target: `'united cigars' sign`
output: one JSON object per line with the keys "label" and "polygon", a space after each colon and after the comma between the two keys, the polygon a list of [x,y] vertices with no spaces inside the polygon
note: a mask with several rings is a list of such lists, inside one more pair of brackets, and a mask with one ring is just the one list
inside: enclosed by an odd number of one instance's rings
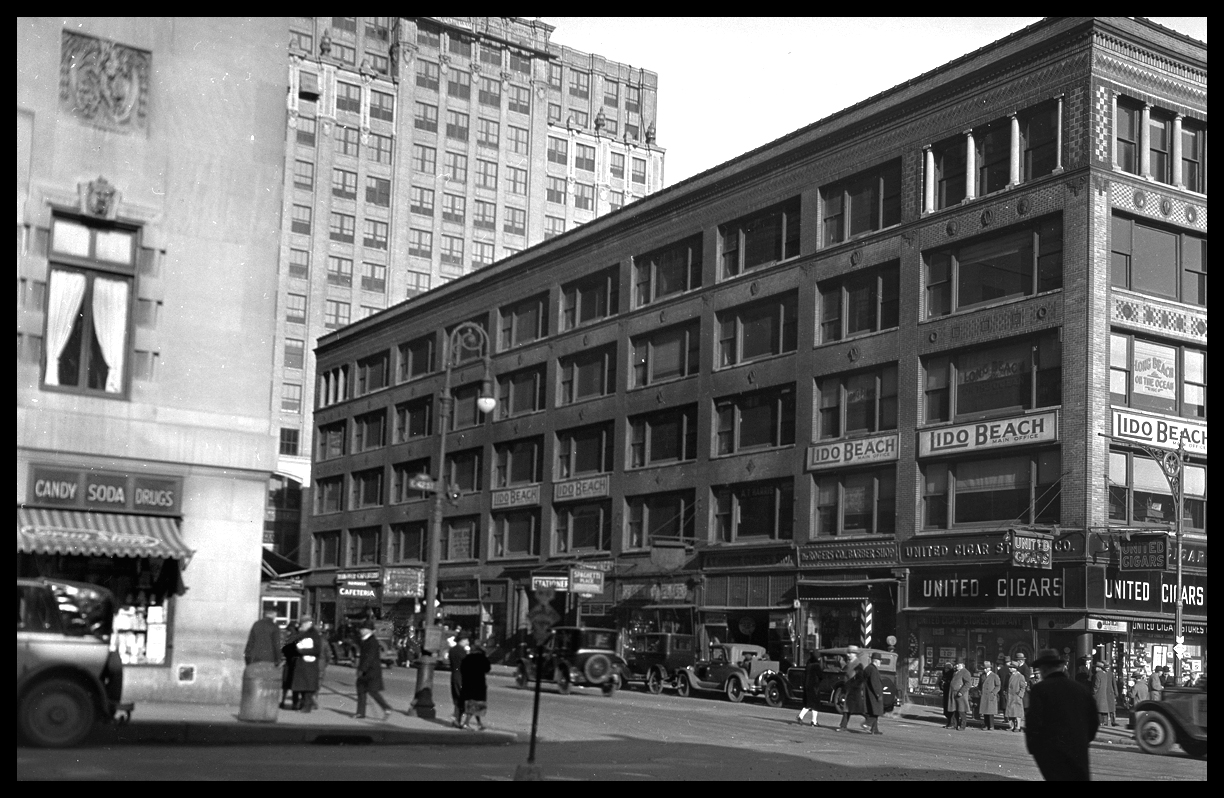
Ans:
{"label": "'united cigars' sign", "polygon": [[1028,415],[924,430],[919,433],[919,456],[927,456],[999,448],[1058,440],[1058,425],[1057,410]]}
{"label": "'united cigars' sign", "polygon": [[815,470],[898,460],[898,434],[887,435],[814,445],[807,449],[807,470]]}

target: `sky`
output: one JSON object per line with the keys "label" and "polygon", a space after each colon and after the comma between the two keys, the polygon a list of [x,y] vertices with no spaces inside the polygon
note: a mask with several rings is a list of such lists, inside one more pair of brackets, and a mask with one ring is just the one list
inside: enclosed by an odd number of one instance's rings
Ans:
{"label": "sky", "polygon": [[[665,149],[665,185],[670,186],[973,51],[1038,21],[1039,17],[918,18],[783,18],[541,17],[542,21],[554,26],[553,42],[655,72],[659,77],[657,144]],[[1154,22],[1206,42],[1206,17],[1149,17]]]}

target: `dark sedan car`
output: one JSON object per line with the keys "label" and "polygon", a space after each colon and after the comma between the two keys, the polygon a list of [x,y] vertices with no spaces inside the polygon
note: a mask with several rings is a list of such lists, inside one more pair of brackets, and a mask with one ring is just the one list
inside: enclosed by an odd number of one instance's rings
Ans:
{"label": "dark sedan car", "polygon": [[[817,690],[818,701],[840,711],[844,702],[847,677],[845,670],[847,661],[856,655],[864,665],[868,664],[873,654],[880,654],[881,661],[878,667],[883,685],[884,712],[892,711],[895,706],[897,693],[896,683],[897,653],[868,648],[853,652],[848,648],[819,649],[815,652],[822,666],[823,676]],[[805,667],[793,667],[788,669],[784,677],[780,674],[772,679],[765,689],[765,699],[770,706],[781,707],[788,701],[797,702],[802,701]]]}
{"label": "dark sedan car", "polygon": [[582,627],[554,627],[553,632],[543,649],[543,658],[538,661],[535,652],[530,650],[516,667],[515,679],[517,687],[524,688],[534,683],[538,669],[541,679],[554,682],[561,693],[568,693],[572,685],[599,687],[605,695],[613,695],[620,685],[621,678],[626,669],[626,663],[616,652],[619,634],[616,630]]}
{"label": "dark sedan car", "polygon": [[626,648],[627,669],[624,675],[627,681],[643,681],[648,691],[657,695],[665,686],[676,687],[678,675],[695,662],[695,639],[693,635],[662,632],[634,634]]}

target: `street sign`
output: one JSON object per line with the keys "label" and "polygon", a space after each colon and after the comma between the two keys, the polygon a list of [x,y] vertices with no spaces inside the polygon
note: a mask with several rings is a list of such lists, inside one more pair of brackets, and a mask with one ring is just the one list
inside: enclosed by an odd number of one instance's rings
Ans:
{"label": "street sign", "polygon": [[1183,658],[1187,649],[1183,643],[1178,643],[1172,647],[1172,650],[1178,658]]}
{"label": "street sign", "polygon": [[547,640],[554,625],[560,620],[560,616],[551,606],[542,604],[535,607],[528,613],[528,618],[531,624],[533,636],[538,645],[543,645]]}
{"label": "street sign", "polygon": [[416,474],[409,477],[408,486],[410,489],[428,492],[433,492],[435,489],[435,482],[432,478],[425,474]]}
{"label": "street sign", "polygon": [[1119,557],[1119,569],[1123,571],[1154,570],[1171,570],[1172,558],[1167,535],[1162,532],[1158,534],[1130,534],[1128,540],[1125,535],[1118,541]]}
{"label": "street sign", "polygon": [[1175,635],[1175,641],[1178,645],[1182,645],[1185,643],[1185,639],[1184,635]]}
{"label": "street sign", "polygon": [[604,573],[598,570],[575,567],[571,567],[570,580],[573,591],[587,596],[592,595],[602,595],[604,591]]}

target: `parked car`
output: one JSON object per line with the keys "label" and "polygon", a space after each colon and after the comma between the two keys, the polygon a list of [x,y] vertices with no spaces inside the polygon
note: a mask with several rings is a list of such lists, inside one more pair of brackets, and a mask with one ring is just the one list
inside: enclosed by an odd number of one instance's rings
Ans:
{"label": "parked car", "polygon": [[69,747],[81,743],[96,725],[114,720],[117,712],[131,713],[131,705],[122,703],[123,665],[118,653],[109,649],[115,603],[109,591],[96,585],[43,578],[17,578],[17,725],[20,737],[30,744],[47,747]]}
{"label": "parked car", "polygon": [[621,684],[622,674],[626,669],[625,660],[616,653],[619,634],[616,630],[584,627],[554,627],[551,637],[543,648],[543,657],[538,662],[536,652],[529,649],[520,661],[515,672],[515,683],[520,689],[534,685],[538,668],[541,680],[554,681],[560,693],[567,694],[573,685],[599,687],[605,695],[613,695]]}
{"label": "parked car", "polygon": [[633,635],[626,649],[627,666],[624,675],[626,681],[641,681],[650,693],[659,694],[665,686],[676,687],[678,675],[696,662],[694,635],[661,632],[657,633],[641,633]]}
{"label": "parked car", "polygon": [[766,650],[761,646],[749,644],[711,644],[709,659],[699,661],[685,668],[677,678],[677,690],[681,696],[689,696],[695,691],[722,692],[730,701],[738,703],[747,695],[764,695],[768,684],[778,674],[778,661],[767,659]]}
{"label": "parked car", "polygon": [[1207,695],[1204,678],[1198,687],[1167,687],[1163,689],[1160,700],[1139,701],[1136,705],[1130,723],[1137,745],[1146,753],[1160,755],[1168,754],[1176,742],[1192,757],[1205,758],[1207,754]]}
{"label": "parked car", "polygon": [[[821,663],[823,674],[817,690],[817,697],[820,702],[841,711],[845,698],[845,685],[847,678],[844,671],[845,663],[854,653],[847,648],[827,648],[814,652]],[[766,686],[764,694],[766,702],[771,706],[780,707],[789,702],[802,702],[805,667],[794,666],[788,669],[784,676],[779,674],[774,675]],[[856,652],[865,665],[872,655],[878,653],[881,658],[879,669],[883,686],[884,709],[887,713],[895,708],[897,692],[896,683],[897,653],[867,647]]]}

